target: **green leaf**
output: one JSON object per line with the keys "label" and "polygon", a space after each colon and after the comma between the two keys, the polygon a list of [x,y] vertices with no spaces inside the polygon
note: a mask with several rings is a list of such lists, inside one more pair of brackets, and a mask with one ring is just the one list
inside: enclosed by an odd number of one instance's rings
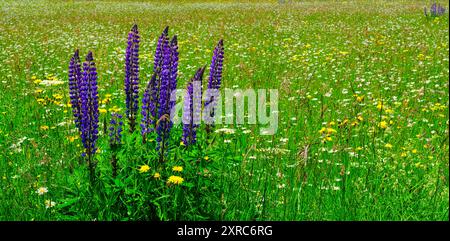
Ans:
{"label": "green leaf", "polygon": [[79,201],[79,197],[77,197],[75,198],[67,199],[63,202],[60,204],[55,207],[59,209],[64,208],[70,206]]}

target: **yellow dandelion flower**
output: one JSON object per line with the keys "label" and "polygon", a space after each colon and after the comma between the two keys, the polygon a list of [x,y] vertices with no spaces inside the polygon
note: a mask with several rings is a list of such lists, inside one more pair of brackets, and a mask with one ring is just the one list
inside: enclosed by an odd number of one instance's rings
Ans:
{"label": "yellow dandelion flower", "polygon": [[118,106],[114,106],[108,109],[110,112],[120,112],[121,108],[116,107]]}
{"label": "yellow dandelion flower", "polygon": [[178,172],[182,172],[183,171],[183,167],[181,166],[175,166],[171,169],[174,171]]}
{"label": "yellow dandelion flower", "polygon": [[160,179],[160,173],[156,172],[153,177],[156,179]]}
{"label": "yellow dandelion flower", "polygon": [[99,113],[103,114],[108,112],[106,111],[108,110],[101,108],[100,108],[99,111]]}
{"label": "yellow dandelion flower", "polygon": [[148,172],[150,169],[151,168],[147,165],[143,165],[139,168],[139,172],[142,173]]}
{"label": "yellow dandelion flower", "polygon": [[341,127],[345,126],[348,122],[349,121],[346,117],[344,120],[339,123],[340,128]]}
{"label": "yellow dandelion flower", "polygon": [[331,128],[328,128],[326,129],[328,134],[336,133],[337,131],[335,129]]}
{"label": "yellow dandelion flower", "polygon": [[392,144],[388,143],[385,145],[385,148],[388,148],[390,149],[394,146]]}
{"label": "yellow dandelion flower", "polygon": [[57,100],[60,100],[64,97],[60,94],[53,94],[52,97]]}
{"label": "yellow dandelion flower", "polygon": [[107,104],[111,103],[111,99],[110,98],[107,98],[103,99],[99,102],[102,104]]}
{"label": "yellow dandelion flower", "polygon": [[323,127],[319,130],[320,135],[321,134],[325,133],[326,129],[327,128]]}
{"label": "yellow dandelion flower", "polygon": [[379,127],[383,129],[385,129],[389,126],[388,125],[386,121],[382,121],[379,123]]}
{"label": "yellow dandelion flower", "polygon": [[206,156],[205,155],[204,160],[208,161],[210,159],[208,158],[210,157]]}
{"label": "yellow dandelion flower", "polygon": [[402,152],[401,155],[401,157],[406,157],[407,155],[407,153],[406,152]]}
{"label": "yellow dandelion flower", "polygon": [[170,176],[167,182],[169,184],[173,184],[177,185],[181,184],[184,180],[182,177],[178,176]]}
{"label": "yellow dandelion flower", "polygon": [[364,95],[362,96],[356,96],[356,98],[357,102],[361,102],[360,103],[364,101]]}
{"label": "yellow dandelion flower", "polygon": [[383,103],[380,101],[378,101],[377,105],[377,109],[381,110],[382,108],[383,110]]}
{"label": "yellow dandelion flower", "polygon": [[384,110],[386,111],[385,112],[389,114],[393,114],[394,112],[392,109],[388,108]]}
{"label": "yellow dandelion flower", "polygon": [[50,130],[49,129],[49,127],[45,125],[41,126],[40,125],[40,129],[44,131]]}
{"label": "yellow dandelion flower", "polygon": [[75,135],[76,136],[67,136],[67,139],[70,141],[68,142],[73,142],[77,139],[79,139],[79,136]]}
{"label": "yellow dandelion flower", "polygon": [[113,95],[109,94],[106,94],[104,100],[103,98],[100,102],[102,103],[100,104],[109,104],[111,101],[111,96]]}
{"label": "yellow dandelion flower", "polygon": [[365,120],[364,119],[361,115],[358,115],[357,118],[357,120],[361,122]]}
{"label": "yellow dandelion flower", "polygon": [[417,58],[420,62],[421,61],[425,60],[425,55],[421,53],[417,56]]}
{"label": "yellow dandelion flower", "polygon": [[417,149],[413,149],[411,152],[415,154],[419,152],[418,151]]}

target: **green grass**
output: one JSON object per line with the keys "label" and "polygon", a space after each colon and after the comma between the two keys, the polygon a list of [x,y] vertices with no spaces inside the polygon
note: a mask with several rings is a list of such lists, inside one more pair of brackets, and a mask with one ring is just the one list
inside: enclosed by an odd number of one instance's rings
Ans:
{"label": "green grass", "polygon": [[[205,3],[164,1],[159,3],[130,1],[1,1],[0,13],[0,220],[268,220],[449,220],[449,110],[449,24],[448,15],[435,19],[425,18],[422,10],[430,1],[303,1],[291,4],[222,1]],[[81,139],[70,140],[76,133],[68,103],[67,66],[74,49],[79,48],[83,56],[92,49],[98,68],[101,99],[112,93],[111,102],[100,108],[124,108],[123,80],[124,56],[127,34],[133,23],[137,23],[141,33],[141,87],[145,86],[151,75],[156,39],[166,25],[170,26],[170,35],[176,34],[180,42],[179,87],[183,88],[198,67],[209,63],[215,43],[223,37],[225,45],[223,88],[279,89],[279,130],[274,136],[261,136],[256,125],[227,125],[236,130],[235,134],[216,134],[213,144],[208,145],[201,135],[202,144],[192,152],[175,148],[165,168],[158,166],[152,144],[145,146],[133,140],[138,134],[125,136],[125,146],[119,154],[120,175],[115,179],[110,178],[109,151],[105,134],[100,137],[98,160],[99,183],[91,187],[85,163],[80,163]],[[186,186],[170,187],[164,185],[173,165],[182,165]],[[65,84],[57,86],[41,86],[38,82],[49,78],[61,79]],[[323,127],[335,130],[325,142],[319,132]],[[149,173],[139,173],[137,169],[145,163],[152,167]],[[173,144],[178,145],[181,129],[175,127]],[[35,191],[40,187],[47,187],[49,192],[40,197]],[[161,181],[150,177],[156,169],[161,171]],[[55,201],[56,207],[45,209],[45,200]],[[102,113],[100,127],[107,116]],[[388,128],[380,127],[384,121]]]}

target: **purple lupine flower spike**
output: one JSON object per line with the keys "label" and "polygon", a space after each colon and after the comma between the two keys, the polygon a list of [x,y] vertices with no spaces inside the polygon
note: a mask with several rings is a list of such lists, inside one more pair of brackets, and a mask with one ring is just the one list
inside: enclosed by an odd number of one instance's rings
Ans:
{"label": "purple lupine flower spike", "polygon": [[80,88],[81,112],[82,117],[80,126],[81,130],[81,137],[83,145],[85,149],[84,155],[88,155],[88,162],[91,174],[91,178],[95,177],[94,176],[94,165],[92,157],[96,152],[96,142],[98,138],[98,117],[99,113],[98,106],[98,98],[97,75],[97,71],[93,59],[92,52],[89,52],[83,65],[83,73]]}
{"label": "purple lupine flower spike", "polygon": [[141,121],[141,133],[143,137],[143,141],[145,144],[146,139],[146,135],[152,131],[153,131],[153,127],[155,120],[153,119],[152,112],[155,108],[155,103],[153,99],[151,94],[152,88],[155,84],[156,80],[156,74],[153,74],[145,90],[142,101],[142,108],[141,113],[143,117]]}
{"label": "purple lupine flower spike", "polygon": [[201,118],[202,103],[203,85],[202,80],[203,82],[203,75],[206,68],[206,66],[204,66],[204,67],[198,70],[195,76],[194,84],[193,101],[193,124],[194,128],[192,138],[193,143],[197,142],[196,141],[196,132],[195,130],[200,126]]}
{"label": "purple lupine flower spike", "polygon": [[169,44],[167,36],[162,43],[162,61],[158,104],[158,109],[157,118],[155,118],[156,122],[157,144],[158,142],[157,149],[161,149],[160,161],[162,161],[169,136],[169,133],[173,124],[171,120],[171,110],[175,104],[178,64],[178,54],[177,37],[173,38]]}
{"label": "purple lupine flower spike", "polygon": [[446,11],[445,7],[444,7],[439,4],[438,12],[439,16],[444,15]]}
{"label": "purple lupine flower spike", "polygon": [[203,68],[199,68],[194,76],[190,81],[187,86],[186,93],[184,101],[183,114],[183,134],[182,139],[183,143],[187,146],[196,143],[196,131],[200,124],[200,119],[202,99],[202,84],[203,74],[206,67],[201,67]]}
{"label": "purple lupine flower spike", "polygon": [[205,120],[207,124],[206,128],[207,132],[210,132],[212,128],[212,124],[214,123],[215,109],[217,105],[219,90],[221,85],[223,64],[224,52],[223,40],[220,40],[214,50],[213,55],[211,62],[208,83],[208,89],[206,94],[205,103]]}
{"label": "purple lupine flower spike", "polygon": [[95,64],[93,60],[92,52],[89,52],[83,65],[83,77],[82,81],[80,94],[82,114],[81,129],[82,127],[82,135],[81,135],[84,146],[88,152],[87,154],[92,154],[96,152],[95,146],[98,135],[98,99],[97,78],[97,74]]}
{"label": "purple lupine flower spike", "polygon": [[72,110],[76,127],[80,130],[81,114],[81,108],[80,91],[79,87],[81,83],[82,78],[81,69],[81,62],[79,56],[79,50],[77,49],[74,54],[70,61],[68,74],[69,76],[69,88],[70,102],[72,106]]}
{"label": "purple lupine flower spike", "polygon": [[188,83],[184,100],[183,113],[182,119],[183,123],[183,130],[182,141],[186,147],[187,146],[190,145],[192,139],[192,135],[191,135],[193,128],[193,82],[191,78],[191,81]]}
{"label": "purple lupine flower spike", "polygon": [[169,110],[170,110],[175,106],[175,102],[176,102],[172,95],[177,94],[173,92],[176,91],[177,84],[178,68],[179,53],[178,52],[178,45],[177,36],[175,35],[172,39],[170,43],[170,48],[171,54],[170,52],[171,57],[170,76],[170,91]]}
{"label": "purple lupine flower spike", "polygon": [[160,117],[166,114],[169,114],[169,97],[171,88],[171,68],[170,70],[171,64],[171,54],[170,47],[167,42],[163,47],[163,62],[161,72],[160,94],[159,97],[159,114],[158,112],[159,117]]}
{"label": "purple lupine flower spike", "polygon": [[433,3],[430,10],[431,11],[431,15],[433,16],[437,16],[437,4],[435,3]]}
{"label": "purple lupine flower spike", "polygon": [[155,74],[160,75],[161,70],[163,61],[163,47],[166,41],[168,41],[168,25],[163,31],[160,37],[159,37],[155,53],[154,62],[154,73],[157,73]]}
{"label": "purple lupine flower spike", "polygon": [[160,146],[161,142],[165,142],[167,140],[169,128],[170,116],[169,117],[170,112],[169,108],[170,92],[170,85],[171,81],[170,77],[171,75],[170,71],[171,61],[171,54],[170,47],[167,43],[163,45],[163,61],[161,73],[161,80],[159,94],[159,104],[158,117],[157,132],[158,136],[157,138],[158,146]]}
{"label": "purple lupine flower spike", "polygon": [[164,52],[167,47],[169,39],[168,38],[168,27],[166,27],[159,38],[158,41],[155,53],[154,62],[154,72],[156,80],[152,83],[150,93],[150,102],[154,103],[150,107],[150,113],[153,120],[153,125],[154,125],[153,129],[156,129],[156,124],[159,119],[160,99],[160,92],[162,81],[162,73],[161,75],[162,69],[164,56]]}
{"label": "purple lupine flower spike", "polygon": [[125,59],[125,78],[124,82],[126,98],[126,115],[129,120],[130,128],[130,132],[133,132],[135,129],[137,112],[138,110],[138,105],[139,91],[138,87],[139,83],[139,46],[140,38],[138,30],[136,23],[132,28],[128,35],[128,39],[126,52]]}
{"label": "purple lupine flower spike", "polygon": [[123,121],[122,120],[122,115],[115,113],[111,113],[111,117],[109,131],[109,141],[111,148],[115,148],[119,145],[121,144],[122,132]]}
{"label": "purple lupine flower spike", "polygon": [[115,177],[117,173],[117,150],[121,144],[122,132],[123,121],[122,120],[122,115],[115,113],[111,113],[111,117],[109,131],[109,141],[110,147],[112,151],[112,157],[111,161],[112,167],[112,173],[113,177]]}
{"label": "purple lupine flower spike", "polygon": [[429,15],[426,7],[424,8],[425,16],[427,17],[429,16],[435,18],[433,17],[438,17],[445,14],[446,9],[441,4],[437,4],[436,2],[432,4],[430,8]]}
{"label": "purple lupine flower spike", "polygon": [[135,118],[136,118],[137,113],[139,104],[139,56],[139,48],[140,38],[139,33],[137,27],[137,25],[134,25],[133,30],[135,34],[134,37],[133,42],[134,40],[133,57],[132,61],[133,65],[133,77],[132,88],[133,106],[132,110],[134,114]]}

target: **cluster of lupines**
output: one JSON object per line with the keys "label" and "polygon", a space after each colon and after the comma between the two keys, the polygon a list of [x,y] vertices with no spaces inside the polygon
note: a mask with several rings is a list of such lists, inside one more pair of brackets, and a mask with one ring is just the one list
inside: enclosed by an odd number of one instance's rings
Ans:
{"label": "cluster of lupines", "polygon": [[[151,132],[156,132],[157,149],[161,151],[160,160],[163,160],[170,132],[173,125],[171,118],[171,112],[175,107],[178,67],[178,50],[177,35],[170,40],[168,33],[168,27],[166,27],[159,38],[155,52],[153,74],[146,87],[143,95],[141,112],[142,116],[141,125],[141,133],[145,142],[147,134]],[[98,113],[97,74],[91,51],[87,56],[83,65],[83,74],[81,70],[78,49],[70,60],[69,69],[69,85],[71,102],[76,125],[80,130],[82,142],[85,149],[84,156],[88,155],[88,161],[92,175],[94,167],[92,157],[96,151],[96,143],[98,136]],[[139,92],[138,88],[139,80],[139,34],[137,25],[134,25],[129,33],[125,59],[125,75],[126,115],[129,121],[130,131],[134,131],[137,117]],[[198,69],[195,75],[188,83],[183,116],[183,134],[182,141],[187,145],[195,144],[197,136],[197,129],[200,125],[203,93],[202,82],[205,66]],[[207,116],[211,118],[210,124],[214,122],[214,111],[217,104],[219,90],[221,82],[224,51],[222,39],[220,40],[214,51],[210,68],[210,74],[204,109],[208,109]],[[109,134],[110,146],[113,151],[120,147],[123,123],[121,114],[113,113],[110,123]],[[115,156],[113,152],[113,173],[115,176],[116,168]]]}
{"label": "cluster of lupines", "polygon": [[138,108],[139,88],[139,46],[140,38],[138,30],[136,23],[132,28],[128,35],[128,39],[126,51],[125,56],[125,77],[124,82],[126,98],[126,115],[129,121],[130,132],[134,132],[135,128]]}
{"label": "cluster of lupines", "polygon": [[205,67],[201,67],[203,68],[199,68],[194,76],[190,81],[187,86],[184,102],[183,113],[183,133],[182,140],[183,144],[187,146],[195,143],[197,138],[196,131],[199,126],[201,118],[202,98],[202,81]]}
{"label": "cluster of lupines", "polygon": [[78,49],[76,50],[69,64],[69,85],[71,102],[73,110],[76,125],[79,129],[84,149],[83,156],[87,156],[87,159],[92,179],[94,176],[94,163],[92,157],[97,151],[96,144],[98,137],[98,114],[99,116],[98,104],[97,70],[94,62],[92,52],[88,53],[83,64],[83,73],[81,73],[79,55]]}
{"label": "cluster of lupines", "polygon": [[219,90],[221,85],[224,54],[224,49],[223,40],[220,40],[214,50],[211,62],[208,83],[208,88],[205,99],[205,109],[204,114],[205,112],[206,129],[208,133],[212,131],[215,115],[215,108],[216,110],[219,94]]}
{"label": "cluster of lupines", "polygon": [[113,173],[113,177],[115,177],[117,172],[117,164],[116,151],[119,147],[121,143],[122,133],[122,125],[123,127],[122,115],[115,113],[111,113],[111,117],[109,131],[109,141],[110,147],[113,153],[112,154],[112,159],[111,161]]}
{"label": "cluster of lupines", "polygon": [[79,50],[77,49],[74,54],[70,61],[69,66],[68,74],[69,84],[69,88],[70,102],[72,106],[72,110],[76,127],[80,130],[81,124],[81,102],[79,94],[79,87],[81,84],[82,77],[81,68],[81,62],[79,56]]}
{"label": "cluster of lupines", "polygon": [[424,7],[424,13],[426,17],[430,16],[431,17],[437,17],[445,14],[446,10],[445,7],[441,6],[440,4],[434,3],[433,3],[430,8],[429,14],[426,7]]}

